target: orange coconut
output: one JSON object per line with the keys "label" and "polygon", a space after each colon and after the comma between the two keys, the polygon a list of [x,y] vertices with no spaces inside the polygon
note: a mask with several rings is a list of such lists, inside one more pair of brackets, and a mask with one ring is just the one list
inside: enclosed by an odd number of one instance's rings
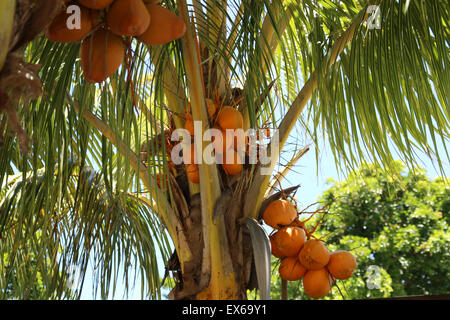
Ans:
{"label": "orange coconut", "polygon": [[189,180],[193,183],[198,184],[200,180],[199,177],[199,169],[198,164],[190,164],[186,165],[186,170]]}
{"label": "orange coconut", "polygon": [[217,124],[223,129],[236,129],[243,128],[243,117],[241,113],[239,111],[232,107],[228,106],[225,106],[221,108],[217,117]]}
{"label": "orange coconut", "polygon": [[316,270],[325,267],[328,263],[330,258],[330,254],[328,250],[321,240],[313,239],[309,239],[311,240],[306,241],[302,249],[299,254],[298,258],[301,263],[310,270]]}
{"label": "orange coconut", "polygon": [[121,38],[108,31],[103,29],[100,29],[83,40],[80,53],[81,63],[84,76],[88,82],[102,82],[116,72],[122,63],[125,55],[125,48]]}
{"label": "orange coconut", "polygon": [[316,270],[308,270],[303,278],[303,287],[306,294],[310,297],[315,299],[319,299],[323,297],[329,293],[331,289],[332,280],[327,269],[325,268],[321,268]]}
{"label": "orange coconut", "polygon": [[114,0],[78,0],[79,3],[86,7],[98,10],[104,9],[110,5]]}
{"label": "orange coconut", "polygon": [[161,45],[180,38],[184,35],[186,28],[184,21],[169,10],[156,4],[147,4],[146,7],[151,17],[151,20],[149,26],[145,32],[137,37],[139,40],[148,45]]}
{"label": "orange coconut", "polygon": [[140,0],[116,0],[111,6],[106,16],[106,20],[112,32],[118,35],[125,36],[138,36],[145,32],[149,26],[151,19],[150,15],[146,8],[145,4]]}
{"label": "orange coconut", "polygon": [[193,120],[191,112],[191,107],[190,102],[186,108],[185,106],[184,113],[185,119],[188,120],[188,119]]}
{"label": "orange coconut", "polygon": [[273,234],[273,240],[275,245],[278,249],[281,254],[288,257],[294,256],[296,257],[302,248],[306,240],[306,234],[304,230],[300,228],[296,227],[283,227]]}
{"label": "orange coconut", "polygon": [[349,252],[344,250],[340,250],[332,253],[329,260],[327,267],[330,273],[334,278],[338,279],[343,280],[347,279],[352,276],[353,273],[357,266],[356,258]]}
{"label": "orange coconut", "polygon": [[98,24],[102,22],[103,18],[103,14],[104,15],[102,11],[90,9],[89,11],[93,27],[93,28],[97,26]]}
{"label": "orange coconut", "polygon": [[285,280],[293,281],[300,280],[305,274],[307,270],[296,258],[297,257],[285,257],[281,262],[279,268],[279,273],[281,278]]}
{"label": "orange coconut", "polygon": [[72,14],[68,14],[65,10],[58,14],[54,19],[48,28],[46,35],[49,40],[53,42],[68,43],[81,41],[93,28],[93,21],[91,18],[90,10],[84,7],[80,7],[80,28],[69,29],[67,25],[68,21]]}
{"label": "orange coconut", "polygon": [[287,200],[282,199],[276,200],[270,203],[265,210],[263,214],[263,219],[265,223],[273,228],[277,229],[281,226],[286,226],[290,224],[297,216],[297,211],[293,204]]}
{"label": "orange coconut", "polygon": [[223,161],[222,166],[226,174],[230,175],[234,175],[239,174],[242,170],[243,166],[241,162],[240,164],[239,157],[237,153],[234,149],[230,148],[223,153],[222,157]]}
{"label": "orange coconut", "polygon": [[284,256],[280,251],[276,245],[273,239],[273,235],[272,234],[269,238],[271,246],[271,252],[275,257],[279,258],[283,258]]}

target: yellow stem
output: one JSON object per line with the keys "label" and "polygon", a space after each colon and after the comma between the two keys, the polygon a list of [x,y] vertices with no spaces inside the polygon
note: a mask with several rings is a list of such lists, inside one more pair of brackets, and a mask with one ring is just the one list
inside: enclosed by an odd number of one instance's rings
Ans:
{"label": "yellow stem", "polygon": [[[208,165],[202,162],[199,166],[203,237],[204,241],[202,268],[202,277],[200,286],[207,285],[206,289],[198,295],[198,299],[220,299],[233,298],[237,295],[236,291],[237,287],[232,269],[232,264],[228,248],[224,219],[221,217],[214,222],[213,215],[215,203],[221,194],[218,169],[215,164]],[[195,31],[188,13],[186,1],[178,0],[179,12],[187,27],[185,36],[181,39],[188,86],[190,97],[193,121],[201,121],[203,131],[209,128],[208,115],[204,95],[202,78],[200,72],[199,58],[197,48]],[[196,139],[196,155],[202,155],[207,143],[203,141],[202,136],[197,134]]]}

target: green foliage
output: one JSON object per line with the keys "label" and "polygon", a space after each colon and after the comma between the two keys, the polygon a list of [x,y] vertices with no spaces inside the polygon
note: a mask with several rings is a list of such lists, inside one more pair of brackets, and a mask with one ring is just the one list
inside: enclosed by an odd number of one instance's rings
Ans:
{"label": "green foliage", "polygon": [[[94,279],[95,295],[99,294],[103,298],[107,298],[112,287],[116,286],[121,265],[128,290],[129,279],[133,276],[129,270],[137,263],[141,274],[146,278],[142,286],[147,292],[141,294],[154,298],[160,298],[160,289],[157,259],[157,251],[165,258],[169,244],[165,232],[152,213],[135,195],[116,190],[112,193],[107,192],[102,175],[90,168],[82,168],[73,163],[71,169],[67,186],[50,195],[46,192],[46,183],[54,185],[62,173],[57,170],[53,176],[45,177],[42,170],[37,180],[19,175],[9,177],[3,187],[0,199],[0,299],[67,299],[78,298],[81,291],[89,260],[96,267],[98,276]],[[12,214],[6,215],[7,209]]]}
{"label": "green foliage", "polygon": [[[332,232],[326,239],[329,250],[348,250],[354,254],[358,262],[358,266],[353,276],[346,281],[337,281],[329,295],[324,299],[361,299],[375,297],[387,297],[411,295],[442,294],[450,292],[450,234],[448,229],[449,217],[450,190],[447,179],[439,178],[430,181],[422,169],[406,172],[403,165],[396,163],[402,175],[401,181],[395,180],[385,172],[373,165],[367,165],[354,172],[343,182],[329,181],[333,185],[321,196],[321,201],[329,205],[328,213],[320,230],[321,235]],[[308,299],[297,281],[288,283],[288,299]],[[274,270],[272,295],[274,299],[281,298],[281,281]]]}

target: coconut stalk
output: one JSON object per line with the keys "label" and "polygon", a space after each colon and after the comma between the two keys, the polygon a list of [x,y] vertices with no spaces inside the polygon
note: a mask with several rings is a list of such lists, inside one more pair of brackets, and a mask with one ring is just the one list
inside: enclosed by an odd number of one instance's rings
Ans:
{"label": "coconut stalk", "polygon": [[[209,165],[203,162],[199,164],[201,207],[203,242],[204,240],[201,279],[200,287],[206,286],[196,297],[200,299],[237,299],[238,289],[229,251],[224,219],[222,215],[213,221],[215,203],[221,195],[219,176],[216,164]],[[209,128],[208,115],[205,100],[202,77],[200,73],[200,60],[198,54],[195,30],[188,13],[186,1],[178,0],[180,15],[187,27],[185,36],[181,39],[183,56],[185,62],[188,85],[191,101],[192,116],[194,121],[201,121],[203,131]],[[206,145],[201,135],[197,131],[196,136],[196,155],[203,155],[203,151]]]}
{"label": "coconut stalk", "polygon": [[286,300],[288,299],[287,288],[287,280],[282,279],[281,282],[281,300]]}

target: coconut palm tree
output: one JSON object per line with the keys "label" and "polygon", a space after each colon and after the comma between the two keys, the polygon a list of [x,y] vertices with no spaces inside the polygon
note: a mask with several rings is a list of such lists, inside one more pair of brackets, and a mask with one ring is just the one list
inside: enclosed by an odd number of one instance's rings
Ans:
{"label": "coconut palm tree", "polygon": [[[295,189],[273,192],[275,167],[284,167],[275,179],[283,177],[306,150],[297,136],[299,131],[317,143],[325,137],[341,170],[352,168],[364,161],[376,162],[387,169],[394,168],[394,158],[399,157],[413,168],[419,152],[425,152],[442,169],[449,152],[439,154],[438,146],[449,138],[449,74],[450,9],[446,1],[282,0],[165,0],[160,4],[178,15],[187,27],[182,38],[160,45],[146,45],[133,38],[126,38],[126,58],[119,71],[101,84],[91,84],[84,79],[79,57],[80,43],[52,43],[42,33],[63,1],[2,0],[0,9],[6,25],[0,32],[0,99],[3,145],[0,151],[0,175],[2,183],[0,215],[0,258],[7,253],[8,261],[1,260],[0,286],[4,287],[12,273],[19,279],[16,297],[27,298],[38,273],[43,284],[42,298],[78,297],[66,292],[72,268],[77,267],[82,285],[89,261],[93,261],[97,272],[96,279],[103,298],[115,287],[119,270],[141,272],[150,298],[159,298],[161,283],[157,256],[161,256],[176,283],[169,296],[174,299],[245,299],[247,289],[258,287],[263,298],[268,298],[270,251],[267,237],[259,223],[261,210],[272,200],[284,196]],[[219,164],[199,163],[199,184],[189,181],[183,164],[173,166],[169,151],[175,146],[169,139],[176,128],[184,128],[186,109],[205,131],[215,124],[208,115],[207,98],[219,106],[235,106],[243,115],[243,129],[277,128],[269,138],[267,163],[246,164],[238,175],[227,175]],[[209,142],[199,139],[195,147],[198,152],[204,151]],[[24,272],[23,268],[33,258],[35,272]]]}

